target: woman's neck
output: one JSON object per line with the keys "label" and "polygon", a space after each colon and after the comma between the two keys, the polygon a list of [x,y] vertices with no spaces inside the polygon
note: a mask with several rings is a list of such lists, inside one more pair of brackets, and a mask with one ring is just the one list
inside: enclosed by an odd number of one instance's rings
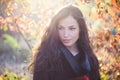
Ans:
{"label": "woman's neck", "polygon": [[74,46],[70,46],[66,48],[71,52],[73,56],[77,55],[79,52],[79,51],[76,45]]}

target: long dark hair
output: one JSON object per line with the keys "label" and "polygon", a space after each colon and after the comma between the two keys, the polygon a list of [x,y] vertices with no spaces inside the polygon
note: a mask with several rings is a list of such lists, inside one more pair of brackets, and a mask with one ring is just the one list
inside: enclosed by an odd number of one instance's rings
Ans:
{"label": "long dark hair", "polygon": [[57,26],[60,20],[61,20],[70,15],[73,16],[74,19],[76,19],[79,25],[80,30],[78,42],[77,40],[77,44],[78,48],[81,52],[81,50],[86,51],[86,52],[88,55],[91,66],[91,68],[96,69],[98,69],[98,63],[97,59],[94,54],[90,46],[90,42],[89,40],[88,33],[85,21],[82,13],[79,9],[80,8],[74,7],[76,6],[69,5],[69,6],[62,8],[53,18],[42,39],[42,41],[39,47],[38,48],[38,52],[36,54],[35,59],[33,65],[34,63],[34,71],[43,70],[64,70],[62,69],[63,67],[61,57],[62,54],[61,53],[60,47],[61,47],[60,45],[62,44],[59,38],[58,32],[57,30]]}

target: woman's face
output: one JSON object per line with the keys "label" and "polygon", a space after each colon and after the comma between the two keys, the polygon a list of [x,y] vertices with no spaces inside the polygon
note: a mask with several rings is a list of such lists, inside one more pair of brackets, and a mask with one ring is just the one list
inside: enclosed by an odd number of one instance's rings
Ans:
{"label": "woman's face", "polygon": [[60,39],[64,46],[68,47],[72,47],[76,46],[76,43],[79,37],[79,33],[80,31],[78,22],[71,16],[69,16],[59,21],[58,27],[58,31]]}

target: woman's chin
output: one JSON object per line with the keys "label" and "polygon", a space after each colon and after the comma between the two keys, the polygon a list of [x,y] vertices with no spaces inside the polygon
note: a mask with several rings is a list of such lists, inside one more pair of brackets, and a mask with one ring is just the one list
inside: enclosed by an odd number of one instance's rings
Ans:
{"label": "woman's chin", "polygon": [[69,43],[64,43],[64,46],[69,47],[72,45]]}

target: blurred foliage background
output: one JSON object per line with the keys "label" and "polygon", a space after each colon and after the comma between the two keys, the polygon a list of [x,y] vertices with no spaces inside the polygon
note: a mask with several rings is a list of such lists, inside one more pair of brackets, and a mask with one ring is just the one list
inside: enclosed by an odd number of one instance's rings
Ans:
{"label": "blurred foliage background", "polygon": [[33,75],[28,72],[28,65],[32,58],[34,50],[34,46],[40,41],[41,37],[44,32],[44,30],[48,25],[50,21],[56,12],[62,7],[68,4],[73,4],[78,5],[78,6],[81,10],[82,11],[88,27],[90,40],[91,40],[91,45],[93,49],[96,56],[98,57],[100,65],[100,71],[102,80],[118,80],[119,77],[120,79],[120,0],[0,0],[0,76],[0,80],[32,80],[32,76]]}

